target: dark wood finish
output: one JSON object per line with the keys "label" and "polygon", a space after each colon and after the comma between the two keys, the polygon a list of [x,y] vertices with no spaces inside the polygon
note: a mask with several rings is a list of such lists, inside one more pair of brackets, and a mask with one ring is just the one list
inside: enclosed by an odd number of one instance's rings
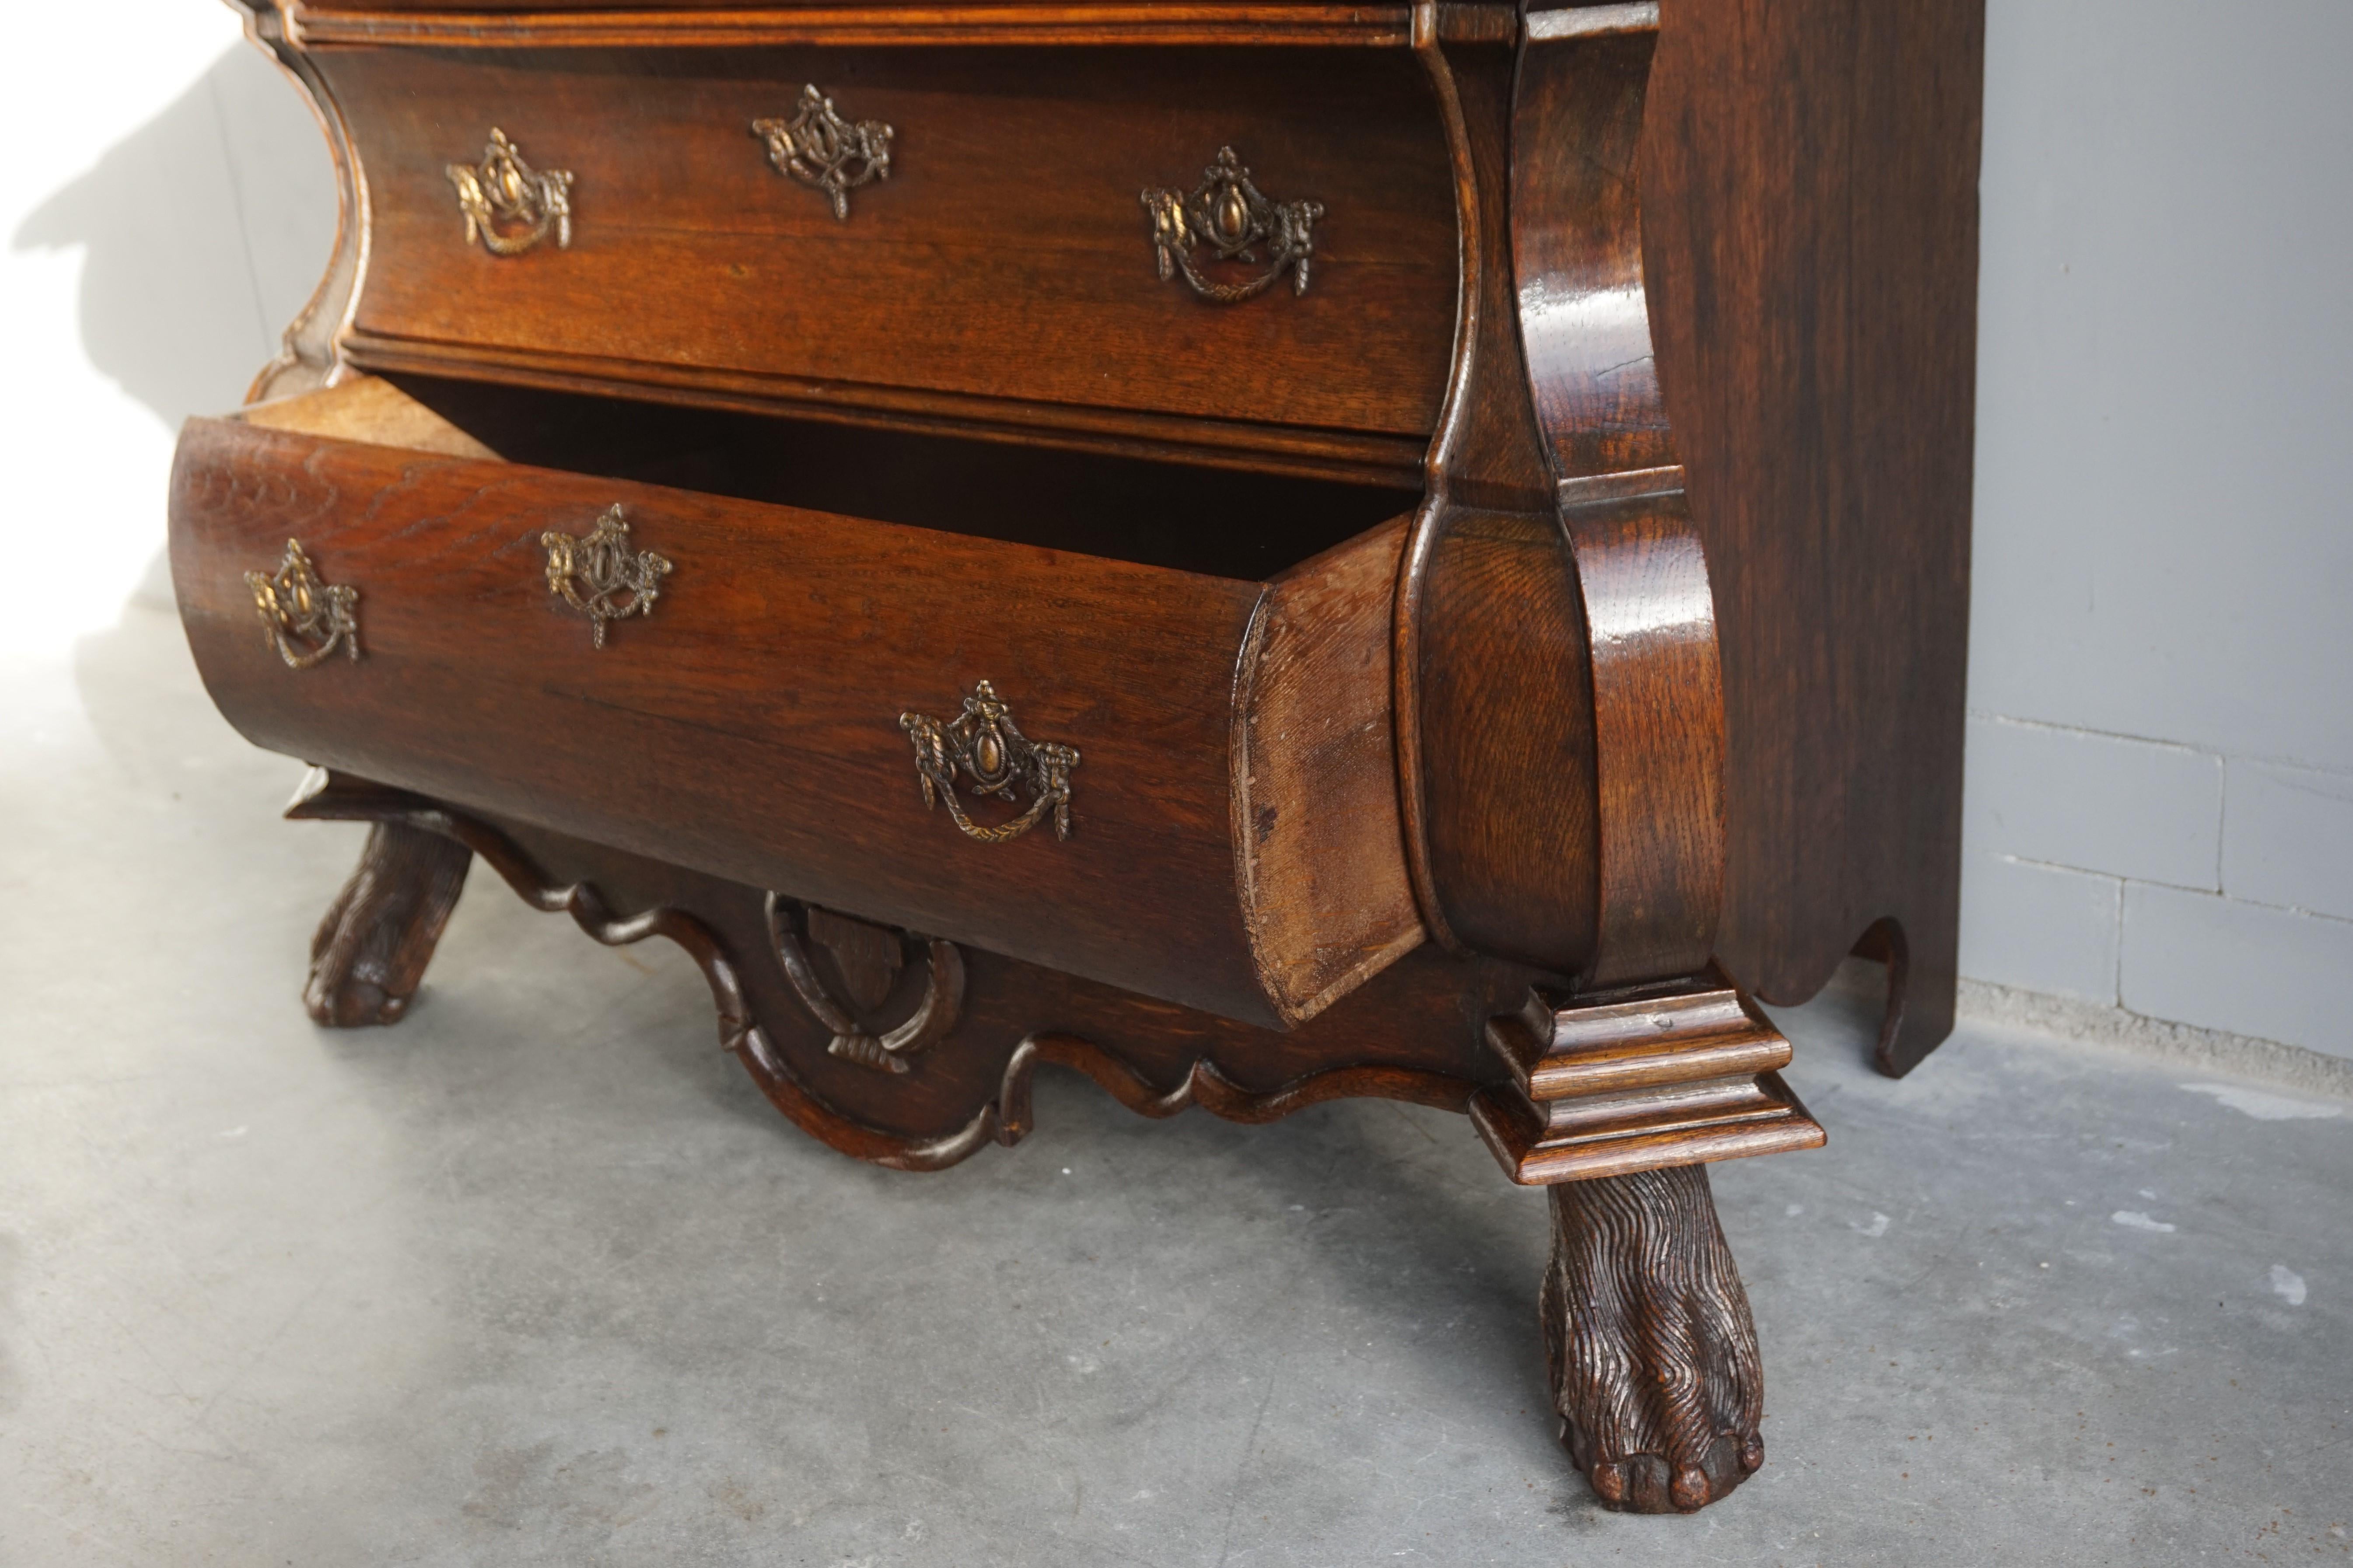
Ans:
{"label": "dark wood finish", "polygon": [[[1271,586],[533,468],[197,420],[183,438],[174,483],[174,571],[192,647],[216,703],[257,743],[803,898],[1265,1025],[1300,1023],[1421,940],[1399,853],[1386,719],[1387,602],[1402,529],[1380,529],[1277,576]],[[1079,746],[1071,836],[977,845],[923,804],[901,712],[953,717],[979,681],[993,681],[1029,736]],[[358,586],[364,659],[300,679],[259,636],[243,575],[297,535],[330,581]],[[607,647],[546,586],[542,532],[578,532],[618,503],[634,542],[676,563],[653,616],[617,625]]]}
{"label": "dark wood finish", "polygon": [[312,941],[311,970],[302,997],[307,1010],[315,1023],[339,1027],[395,1024],[403,1018],[461,891],[472,853],[450,838],[394,820],[379,820],[372,827],[359,865],[327,912]]}
{"label": "dark wood finish", "polygon": [[1715,1214],[1705,1165],[1688,1165],[1552,1186],[1553,1250],[1542,1289],[1540,1312],[1563,1444],[1606,1506],[1639,1512],[1694,1511],[1725,1497],[1763,1466],[1763,1376],[1752,1312]]}
{"label": "dark wood finish", "polygon": [[1647,267],[1663,384],[1690,473],[1692,510],[1711,564],[1725,677],[1727,891],[1717,950],[1728,970],[1772,1002],[1796,1002],[1816,992],[1865,930],[1888,918],[1901,926],[1909,978],[1879,1053],[1884,1070],[1905,1072],[1949,1032],[1955,990],[1974,388],[1978,147],[1984,22],[1978,0],[1671,0],[1665,5],[1642,168]]}
{"label": "dark wood finish", "polygon": [[[1590,864],[1574,830],[1590,814],[1582,791],[1560,783],[1590,721],[1544,680],[1581,655],[1581,628],[1571,629],[1562,606],[1572,602],[1571,581],[1540,517],[1546,485],[1532,413],[1526,402],[1509,261],[1509,120],[1514,58],[1505,47],[1450,44],[1438,34],[1434,6],[1415,10],[1415,46],[1438,100],[1453,171],[1461,273],[1448,392],[1429,451],[1424,497],[1407,545],[1394,613],[1395,720],[1407,851],[1424,923],[1450,951],[1487,950],[1546,963],[1541,937],[1565,923],[1575,929],[1585,902],[1545,878],[1534,898],[1524,897],[1531,859],[1566,849],[1570,864]],[[1491,640],[1528,628],[1508,650]]]}
{"label": "dark wood finish", "polygon": [[[1778,1002],[1809,995],[1865,929],[1894,921],[1905,959],[1905,1005],[1882,1039],[1882,1066],[1905,1071],[1948,1028],[1957,939],[1958,769],[1965,640],[1981,4],[1952,0],[1877,8],[1841,0],[1761,10],[1757,0],[1675,0],[1666,6],[1640,182],[1646,210],[1642,243],[1658,333],[1658,376],[1675,405],[1726,648],[1725,892],[1718,950],[1733,972]],[[906,426],[1358,478],[1401,473],[1409,461],[1390,438],[1292,429],[1240,438],[1140,414],[1053,413],[868,387],[867,416]],[[366,216],[353,196],[343,111],[315,55],[286,45],[272,9],[250,24],[319,102],[347,194],[338,261],[257,393],[313,384],[357,341],[345,319]],[[1004,39],[1086,13],[1090,28],[1115,7],[648,6],[635,14],[698,24],[728,15],[877,28],[903,42],[920,12]],[[1590,745],[1539,693],[1588,679],[1574,668],[1583,633],[1540,595],[1512,613],[1550,622],[1550,665],[1523,687],[1522,723],[1554,726],[1517,748],[1522,776]],[[1593,936],[1532,870],[1521,893],[1469,921],[1473,937],[1556,958],[1590,952]],[[1212,26],[1221,42],[1294,37],[1316,7],[1127,6],[1128,21]],[[480,374],[541,384],[611,388],[608,366],[523,363],[476,349]],[[736,408],[772,406],[770,388],[702,370],[696,387],[642,386],[639,393]],[[1493,28],[1486,7],[1430,7],[1421,46]],[[1556,800],[1535,841],[1577,847],[1594,829]],[[310,6],[303,16],[354,12],[454,20],[447,8],[396,0],[380,6]],[[533,25],[622,24],[607,11],[552,4],[531,10]],[[1409,818],[1427,818],[1416,795],[1421,725],[1400,724]],[[374,342],[387,368],[426,369],[425,345]],[[1575,25],[1594,7],[1537,5],[1538,30]],[[1412,42],[1410,12],[1392,5],[1363,13]],[[1524,184],[1537,166],[1573,180],[1577,158],[1523,159]],[[1422,905],[1440,940],[1457,940],[1427,885]],[[1478,603],[1485,579],[1466,565],[1455,601]],[[1486,763],[1505,788],[1525,791],[1498,749]],[[1476,233],[1463,249],[1468,276],[1480,276]],[[1400,663],[1400,703],[1421,675]],[[1409,842],[1426,858],[1426,825]]]}
{"label": "dark wood finish", "polygon": [[1788,1040],[1718,971],[1692,981],[1566,996],[1535,989],[1521,1010],[1490,1020],[1485,1039],[1511,1073],[1511,1083],[1481,1089],[1471,1105],[1474,1122],[1509,1176],[1525,1184],[1550,1184],[1706,1161],[1820,1147],[1826,1135],[1777,1074],[1793,1057]]}
{"label": "dark wood finish", "polygon": [[[1440,48],[1441,103],[1461,108],[1467,231],[1482,237],[1466,263],[1464,339],[1476,343],[1439,442],[1399,601],[1399,730],[1417,740],[1406,756],[1409,862],[1419,870],[1425,920],[1444,942],[1498,952],[1605,986],[1696,971],[1711,953],[1722,880],[1721,694],[1705,558],[1692,527],[1651,360],[1633,176],[1652,40],[1647,31],[1567,31],[1506,57],[1518,74],[1517,105],[1498,87],[1503,50]],[[1511,202],[1499,203],[1507,146]]]}
{"label": "dark wood finish", "polygon": [[938,3],[842,5],[818,0],[776,0],[765,6],[698,0],[655,0],[635,6],[577,5],[560,0],[488,0],[455,5],[435,0],[284,0],[293,35],[310,48],[384,46],[456,47],[738,47],[807,43],[902,46],[1110,45],[1397,47],[1411,42],[1416,9],[1434,10],[1436,32],[1451,38],[1508,40],[1518,34],[1517,7],[1506,0],[1418,7],[1405,4],[1335,5],[1324,0],[1262,0],[1235,4],[1186,4],[1162,0],[1096,0],[1088,4],[1007,4],[997,0],[942,0]]}
{"label": "dark wood finish", "polygon": [[[766,890],[511,820],[458,812],[425,795],[318,771],[287,811],[294,820],[389,823],[464,845],[539,910],[571,913],[586,931],[609,944],[665,936],[693,955],[712,988],[721,1038],[777,1108],[805,1131],[848,1154],[904,1169],[940,1169],[1028,1129],[1027,1078],[1040,1061],[1079,1068],[1141,1113],[1165,1117],[1197,1103],[1230,1119],[1264,1121],[1332,1097],[1371,1094],[1461,1110],[1478,1085],[1509,1081],[1503,1063],[1479,1045],[1472,1020],[1509,1006],[1533,978],[1527,971],[1419,950],[1307,1023],[1285,1033],[1260,1028],[972,948],[964,951],[965,981],[956,1032],[898,1077],[831,1052],[832,1027],[803,1004],[777,948]],[[888,1024],[910,1009],[918,985],[903,973],[875,1021]]]}
{"label": "dark wood finish", "polygon": [[[346,349],[369,368],[483,372],[517,365],[584,382],[746,392],[798,413],[1049,426],[1072,440],[1088,435],[1389,458],[1387,441],[1427,439],[1446,364],[1454,248],[1443,156],[1410,58],[1380,52],[812,49],[650,55],[575,50],[442,54],[378,48],[323,58],[368,186],[370,275]],[[1157,277],[1139,193],[1148,185],[1191,185],[1223,144],[1233,144],[1271,196],[1324,203],[1312,289],[1213,309]],[[492,124],[506,130],[534,165],[572,173],[573,241],[502,259],[468,244],[443,164],[477,160]],[[806,81],[840,91],[845,110],[896,126],[891,178],[861,189],[847,222],[818,193],[776,174],[748,125],[787,111]]]}
{"label": "dark wood finish", "polygon": [[[1034,1068],[1070,1065],[1149,1116],[1198,1104],[1245,1121],[1357,1093],[1467,1109],[1512,1179],[1554,1186],[1555,1250],[1543,1307],[1573,1458],[1612,1507],[1690,1510],[1725,1495],[1763,1461],[1756,1337],[1701,1163],[1819,1144],[1823,1133],[1778,1077],[1790,1049],[1749,999],[1808,994],[1851,947],[1891,966],[1883,1067],[1904,1071],[1949,1026],[1953,983],[1980,7],[1972,0],[1480,5],[565,4],[565,0],[315,0],[251,24],[320,104],[344,178],[346,226],[330,277],[258,391],[308,394],[188,430],[175,479],[174,563],[194,647],[223,710],[257,740],[386,780],[325,783],[293,815],[364,820],[482,854],[522,895],[612,942],[667,934],[702,963],[727,1045],[784,1115],[846,1153],[932,1170],[1026,1131]],[[1312,286],[1223,309],[1155,278],[1137,190],[1176,184],[1229,143],[1275,199],[1320,201]],[[1071,836],[976,846],[922,805],[897,713],[950,716],[979,679],[994,680],[1032,739],[1077,745]],[[575,182],[572,245],[501,259],[467,246],[440,165],[471,158],[492,124]],[[809,80],[901,130],[892,180],[858,188],[849,214],[771,172],[747,131]],[[677,570],[602,653],[540,580],[538,532],[579,533],[613,501]],[[328,582],[358,586],[363,660],[291,670],[257,636],[240,581],[297,535]],[[322,952],[395,952],[412,991],[447,867],[407,838],[375,841]],[[397,1010],[374,963],[327,963],[327,1014]]]}
{"label": "dark wood finish", "polygon": [[342,335],[349,326],[349,311],[358,286],[366,220],[350,136],[332,90],[317,69],[315,58],[288,38],[284,13],[261,0],[235,0],[248,40],[271,58],[302,93],[327,143],[333,167],[337,198],[336,239],[329,263],[310,300],[282,334],[280,352],[257,374],[247,393],[248,403],[304,393],[323,386],[342,366]]}

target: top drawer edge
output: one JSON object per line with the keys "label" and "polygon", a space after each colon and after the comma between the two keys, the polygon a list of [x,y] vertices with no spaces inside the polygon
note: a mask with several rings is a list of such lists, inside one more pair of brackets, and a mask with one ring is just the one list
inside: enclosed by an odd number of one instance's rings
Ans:
{"label": "top drawer edge", "polygon": [[1389,48],[1413,46],[1417,11],[1438,37],[1466,41],[1509,42],[1518,37],[1517,6],[1496,0],[1449,5],[1283,3],[1169,5],[1164,0],[1115,0],[1093,5],[942,4],[713,5],[683,0],[610,9],[564,5],[560,0],[478,0],[445,8],[427,0],[276,0],[289,40],[301,49],[367,47],[652,47],[814,45],[900,46],[1078,45],[1175,46],[1234,45]]}

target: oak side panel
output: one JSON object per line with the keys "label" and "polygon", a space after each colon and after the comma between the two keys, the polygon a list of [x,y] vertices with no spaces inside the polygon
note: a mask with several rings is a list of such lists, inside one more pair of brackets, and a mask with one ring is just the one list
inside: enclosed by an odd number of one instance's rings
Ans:
{"label": "oak side panel", "polygon": [[1704,539],[1720,625],[1726,710],[1727,884],[1719,953],[1732,974],[1771,1001],[1797,1001],[1818,989],[1864,929],[1891,915],[1903,923],[1912,971],[1908,1016],[1883,1063],[1905,1069],[1948,1031],[1957,938],[1973,414],[1983,0],[1669,0],[1664,5],[1642,176],[1648,265],[1662,384],[1689,471],[1692,511]]}

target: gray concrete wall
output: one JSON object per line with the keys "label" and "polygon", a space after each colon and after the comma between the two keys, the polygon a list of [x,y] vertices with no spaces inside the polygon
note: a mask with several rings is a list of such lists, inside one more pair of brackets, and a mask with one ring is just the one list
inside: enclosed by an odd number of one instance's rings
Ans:
{"label": "gray concrete wall", "polygon": [[2220,10],[2184,0],[1992,0],[1989,12],[1978,446],[1962,968],[1970,976],[2353,1058],[2353,1027],[2331,1003],[2353,968],[2353,6],[2337,0],[2280,0]]}
{"label": "gray concrete wall", "polygon": [[[1978,473],[1963,965],[1968,976],[2353,1058],[2353,1035],[2327,1006],[2353,962],[2353,538],[2343,518],[2353,479],[2353,6],[2343,0],[2276,0],[2222,12],[2185,0],[1989,0]],[[20,366],[5,430],[20,513],[75,517],[76,529],[26,539],[54,594],[0,626],[0,640],[69,637],[109,620],[159,553],[169,430],[189,413],[232,405],[309,290],[332,237],[332,189],[323,150],[290,88],[233,37],[230,15],[181,0],[129,0],[153,16],[94,51],[73,39],[69,7],[49,47],[26,42],[0,107],[17,143],[75,150],[0,174],[0,216],[9,234],[0,299]]]}

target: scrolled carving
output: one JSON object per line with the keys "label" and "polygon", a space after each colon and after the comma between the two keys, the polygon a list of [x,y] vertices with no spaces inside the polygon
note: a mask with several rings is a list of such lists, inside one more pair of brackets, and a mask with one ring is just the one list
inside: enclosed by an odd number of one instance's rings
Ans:
{"label": "scrolled carving", "polygon": [[[898,723],[913,743],[923,796],[927,809],[943,800],[958,829],[981,843],[1002,844],[1022,837],[1051,812],[1058,839],[1070,838],[1071,772],[1081,763],[1079,750],[1059,742],[1031,742],[1015,725],[1008,705],[998,699],[991,683],[983,679],[965,700],[961,716],[948,722],[911,711],[901,713]],[[1018,788],[1027,786],[1034,797],[1022,816],[995,827],[983,827],[971,819],[957,798],[956,781],[959,773],[970,778],[970,794],[1012,800]]]}
{"label": "scrolled carving", "polygon": [[[767,900],[767,916],[778,957],[789,984],[804,1005],[833,1037],[827,1048],[833,1055],[898,1075],[908,1072],[912,1057],[950,1035],[960,1018],[965,981],[962,952],[954,943],[879,927],[811,905],[801,905],[771,894]],[[921,948],[927,969],[923,994],[914,1011],[896,1026],[881,1031],[861,1025],[859,1015],[873,1013],[887,1004],[909,948]],[[848,1007],[836,999],[814,966],[802,939],[826,949],[851,997]]]}
{"label": "scrolled carving", "polygon": [[[1171,188],[1146,188],[1139,198],[1149,215],[1159,278],[1166,282],[1179,274],[1198,296],[1216,304],[1239,304],[1266,291],[1286,273],[1292,275],[1295,295],[1303,296],[1310,286],[1314,224],[1324,216],[1325,206],[1317,201],[1274,202],[1258,188],[1231,146],[1226,146],[1205,171],[1202,184],[1189,194]],[[1265,252],[1265,268],[1257,277],[1237,283],[1218,282],[1200,270],[1194,258],[1195,250],[1207,246],[1216,260],[1258,263],[1261,249]]]}
{"label": "scrolled carving", "polygon": [[892,169],[891,143],[896,133],[892,126],[879,121],[849,121],[839,113],[832,99],[814,84],[806,85],[792,118],[754,120],[751,132],[765,142],[770,163],[779,173],[827,194],[838,220],[846,221],[849,215],[849,193],[871,182],[889,179]]}
{"label": "scrolled carving", "polygon": [[346,585],[330,585],[322,580],[298,541],[290,538],[278,573],[248,572],[245,576],[270,645],[290,668],[307,669],[325,661],[340,647],[353,661],[362,658],[356,617],[357,588]]}
{"label": "scrolled carving", "polygon": [[464,217],[467,243],[478,242],[491,255],[506,258],[525,254],[553,236],[559,249],[568,247],[571,237],[570,172],[533,170],[503,131],[493,127],[480,166],[453,163],[445,166],[445,174],[454,188]]}
{"label": "scrolled carving", "polygon": [[[991,1144],[1012,1147],[1032,1130],[1030,1082],[1036,1067],[1049,1062],[1082,1072],[1134,1113],[1159,1120],[1197,1106],[1228,1121],[1263,1124],[1331,1100],[1369,1095],[1461,1110],[1472,1084],[1440,1072],[1388,1066],[1355,1066],[1321,1069],[1262,1092],[1238,1087],[1205,1058],[1195,1059],[1174,1088],[1148,1079],[1113,1051],[1072,1034],[1043,1029],[1027,1034],[1007,1059],[997,1087],[959,1128],[934,1137],[908,1137],[878,1131],[828,1104],[800,1077],[754,1009],[741,964],[763,961],[722,939],[723,910],[743,889],[707,878],[685,903],[654,901],[617,908],[591,879],[565,880],[551,875],[501,830],[411,793],[314,769],[285,813],[293,820],[395,823],[452,839],[481,858],[531,908],[568,915],[597,942],[619,946],[659,936],[679,944],[702,970],[715,1008],[720,1046],[740,1060],[767,1100],[797,1127],[840,1152],[899,1171],[939,1171],[954,1165]],[[938,1030],[944,1037],[959,1019],[949,1019]],[[782,968],[783,944],[771,943]]]}

